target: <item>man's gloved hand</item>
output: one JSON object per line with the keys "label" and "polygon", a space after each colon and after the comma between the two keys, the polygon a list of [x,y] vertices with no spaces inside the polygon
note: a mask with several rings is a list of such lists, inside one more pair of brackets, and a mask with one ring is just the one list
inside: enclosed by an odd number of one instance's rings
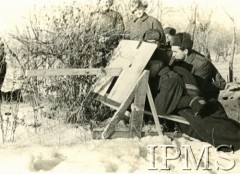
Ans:
{"label": "man's gloved hand", "polygon": [[197,96],[198,97],[194,97],[190,102],[189,106],[190,106],[192,110],[195,115],[196,116],[200,115],[203,110],[203,109],[206,105],[206,104],[205,100],[201,97]]}

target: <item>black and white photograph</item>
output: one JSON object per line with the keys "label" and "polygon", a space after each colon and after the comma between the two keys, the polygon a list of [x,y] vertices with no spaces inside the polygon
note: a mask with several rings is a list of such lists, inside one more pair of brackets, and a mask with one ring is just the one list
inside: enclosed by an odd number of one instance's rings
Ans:
{"label": "black and white photograph", "polygon": [[102,173],[182,174],[237,174],[240,170],[240,6],[240,0],[0,0],[0,174],[57,174]]}

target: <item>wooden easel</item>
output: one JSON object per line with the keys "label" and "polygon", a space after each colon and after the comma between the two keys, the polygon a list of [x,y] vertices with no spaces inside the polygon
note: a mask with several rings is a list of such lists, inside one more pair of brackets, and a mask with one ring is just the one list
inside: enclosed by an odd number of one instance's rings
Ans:
{"label": "wooden easel", "polygon": [[134,87],[130,92],[127,97],[121,104],[116,111],[111,120],[109,124],[107,125],[102,134],[102,138],[105,139],[109,138],[114,131],[114,129],[118,123],[121,119],[122,116],[124,115],[128,108],[130,108],[133,101],[134,101],[131,114],[130,120],[130,124],[129,137],[137,137],[141,138],[142,127],[144,111],[145,100],[147,96],[148,97],[156,126],[159,135],[162,135],[161,128],[159,123],[157,114],[156,110],[148,83],[149,71],[145,70],[138,79],[135,86]]}
{"label": "wooden easel", "polygon": [[[129,137],[137,137],[141,138],[143,119],[143,113],[153,115],[158,134],[162,135],[160,124],[158,118],[159,117],[186,124],[190,124],[184,119],[177,116],[162,116],[157,114],[152,95],[148,83],[149,71],[145,70],[144,69],[158,45],[144,42],[139,48],[139,41],[128,41],[122,40],[114,52],[113,56],[108,66],[103,69],[99,68],[81,69],[71,69],[41,70],[28,70],[26,76],[47,76],[56,75],[54,76],[63,75],[101,75],[99,81],[95,84],[95,88],[92,93],[95,99],[99,100],[104,104],[116,110],[109,124],[105,128],[101,136],[104,140],[110,137],[115,130],[115,128],[125,113],[130,108],[132,108],[130,119]],[[151,108],[151,112],[144,111],[144,107],[146,98],[147,97]],[[114,83],[114,77],[118,77]]]}
{"label": "wooden easel", "polygon": [[[149,71],[145,70],[144,69],[152,56],[158,45],[144,42],[139,46],[139,41],[121,41],[114,54],[107,68],[122,68],[122,70],[118,77],[117,81],[112,85],[113,81],[112,77],[105,77],[101,79],[97,87],[93,92],[96,94],[95,98],[100,101],[104,104],[116,110],[110,122],[102,132],[101,138],[105,139],[110,138],[119,122],[127,111],[132,108],[130,119],[130,126],[127,137],[137,137],[141,138],[143,119],[144,112],[153,116],[158,134],[162,136],[162,133],[158,117],[166,118],[168,119],[188,124],[185,120],[180,117],[176,116],[158,116],[156,110],[151,92],[148,83]],[[144,110],[145,100],[147,96],[150,106],[152,112],[145,112]]]}

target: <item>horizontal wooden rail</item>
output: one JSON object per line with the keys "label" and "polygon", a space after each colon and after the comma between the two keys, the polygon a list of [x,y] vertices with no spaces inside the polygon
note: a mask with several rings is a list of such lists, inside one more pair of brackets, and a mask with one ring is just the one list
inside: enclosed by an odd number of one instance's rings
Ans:
{"label": "horizontal wooden rail", "polygon": [[[158,115],[159,118],[161,118],[173,121],[180,123],[181,123],[185,124],[190,125],[188,121],[184,118],[180,116],[176,115],[166,115],[168,116],[164,115]],[[116,105],[105,102],[101,102],[107,106],[111,107],[111,108],[116,110],[118,109],[118,105],[117,107]],[[127,117],[130,117],[130,112],[128,111],[126,111],[124,115]],[[153,114],[149,111],[146,111],[145,109],[144,113],[148,115],[152,115]]]}
{"label": "horizontal wooden rail", "polygon": [[[185,124],[190,125],[188,121],[184,118],[176,115],[166,115],[168,116],[164,115],[158,115],[159,118],[162,118],[173,121]],[[148,111],[144,111],[145,114],[152,115],[152,113]]]}
{"label": "horizontal wooden rail", "polygon": [[113,76],[119,76],[122,70],[121,68],[81,68],[77,69],[78,68],[74,69],[37,69],[27,70],[26,72],[26,76],[30,77],[33,76],[52,76],[77,75],[96,75]]}

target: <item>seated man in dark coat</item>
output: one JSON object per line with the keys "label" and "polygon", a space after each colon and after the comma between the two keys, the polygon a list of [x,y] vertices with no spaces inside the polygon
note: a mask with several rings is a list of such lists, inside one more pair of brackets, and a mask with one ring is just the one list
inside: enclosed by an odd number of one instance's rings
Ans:
{"label": "seated man in dark coat", "polygon": [[[150,71],[151,76],[150,81],[151,90],[154,90],[153,95],[155,102],[156,109],[158,114],[163,115],[167,115],[172,114],[179,115],[187,120],[191,125],[185,125],[180,123],[176,123],[180,131],[198,139],[209,143],[216,147],[220,145],[232,145],[234,150],[240,149],[240,124],[235,121],[228,118],[224,109],[217,100],[212,99],[207,102],[197,95],[199,94],[197,90],[193,91],[191,89],[188,85],[193,86],[197,84],[194,81],[194,77],[191,73],[180,67],[174,66],[172,71],[168,66],[169,60],[165,55],[160,49],[155,52],[149,63],[147,67]],[[149,41],[154,40],[159,38],[155,30],[151,30],[145,33],[144,40]]]}
{"label": "seated man in dark coat", "polygon": [[[161,34],[158,30],[154,29],[150,29],[144,33],[142,40],[149,43],[154,43],[158,45],[158,47],[155,51],[147,65],[146,69],[150,70],[150,74],[149,83],[151,91],[153,96],[156,96],[158,92],[158,88],[159,80],[158,74],[162,65],[162,61],[165,65],[169,64],[170,58],[167,53],[165,49],[161,47]],[[199,90],[197,86],[197,83],[195,79],[191,74],[189,71],[184,68],[177,66],[175,66],[171,69],[175,72],[183,79],[184,79],[184,84],[188,94],[194,97],[199,95]],[[163,131],[174,131],[174,122],[168,120],[164,120],[162,119],[160,120],[163,125]],[[147,117],[146,116],[145,122],[151,121],[151,118]],[[146,109],[149,110],[150,108],[147,101],[146,105]],[[191,98],[187,98],[189,99],[182,99],[185,100],[189,100],[189,103]],[[201,105],[202,108],[205,105]],[[196,110],[197,114],[198,110]]]}
{"label": "seated man in dark coat", "polygon": [[226,82],[216,68],[207,58],[196,51],[192,49],[193,43],[190,34],[183,32],[185,33],[178,33],[174,36],[171,39],[171,43],[170,41],[172,51],[173,53],[172,57],[176,59],[174,64],[185,68],[192,73],[195,77],[198,83],[199,88],[202,96],[207,100],[211,99],[212,98],[218,99],[219,91],[225,88]]}
{"label": "seated man in dark coat", "polygon": [[225,145],[232,146],[234,150],[240,149],[240,124],[235,121],[228,118],[222,106],[215,100],[210,100],[206,103],[202,103],[201,97],[189,95],[184,80],[175,72],[170,69],[165,61],[160,61],[159,66],[159,71],[156,79],[158,83],[158,90],[154,100],[155,100],[155,104],[158,114],[168,115],[169,114],[175,114],[179,115],[187,120],[191,125],[185,125],[178,123],[177,124],[182,132],[187,134],[198,139],[209,143],[216,147],[220,145]]}

